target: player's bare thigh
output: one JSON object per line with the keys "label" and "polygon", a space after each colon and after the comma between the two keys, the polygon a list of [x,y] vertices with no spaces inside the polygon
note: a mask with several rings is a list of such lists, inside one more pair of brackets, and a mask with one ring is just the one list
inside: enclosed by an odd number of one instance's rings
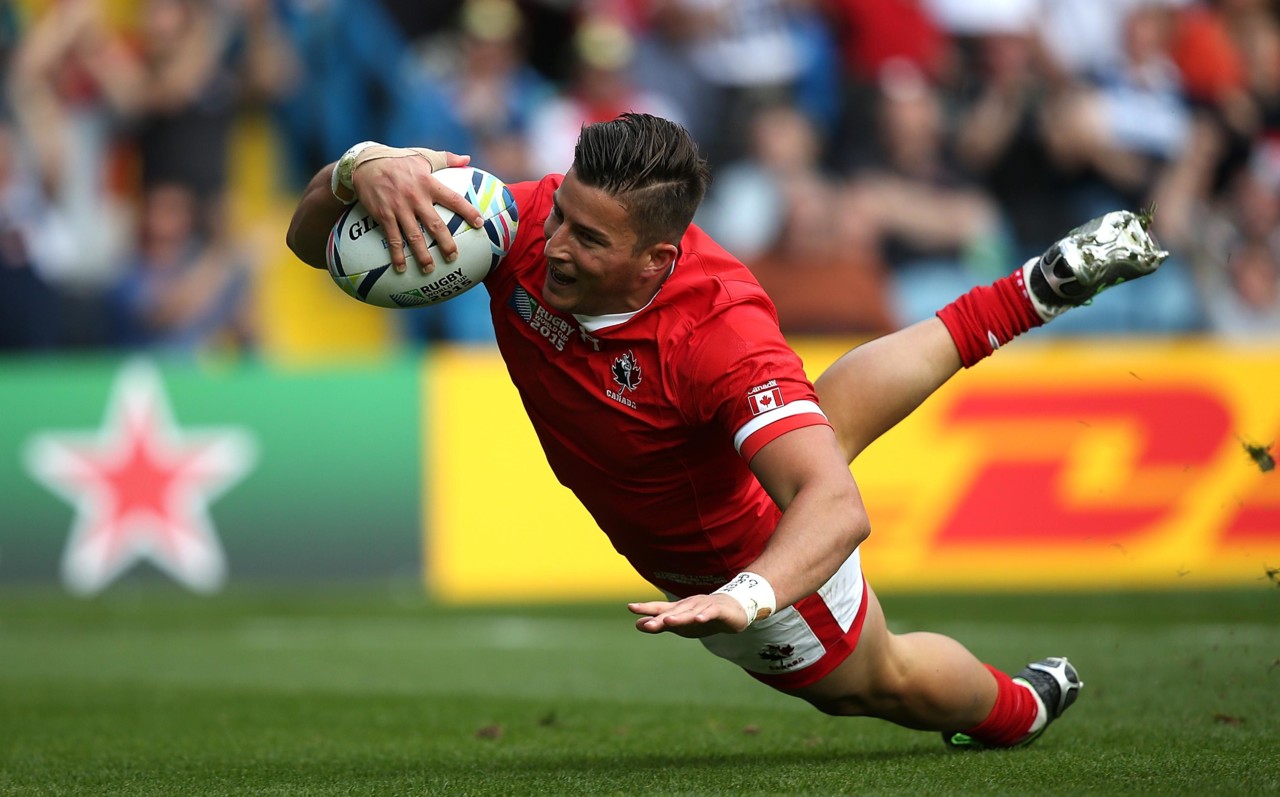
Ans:
{"label": "player's bare thigh", "polygon": [[818,377],[814,385],[821,404],[849,461],[853,460],[868,445],[908,415],[961,368],[960,359],[949,333],[939,319],[932,318],[865,343],[847,352]]}
{"label": "player's bare thigh", "polygon": [[825,713],[845,716],[875,714],[876,695],[883,691],[886,680],[892,673],[892,641],[878,597],[868,584],[866,598],[867,604],[864,622],[855,651],[831,672],[817,683],[807,687],[782,690],[787,693],[806,700]]}

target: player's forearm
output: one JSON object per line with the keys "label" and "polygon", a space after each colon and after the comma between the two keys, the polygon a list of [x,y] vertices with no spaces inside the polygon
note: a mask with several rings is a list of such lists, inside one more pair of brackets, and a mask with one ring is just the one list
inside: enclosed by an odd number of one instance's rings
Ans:
{"label": "player's forearm", "polygon": [[345,206],[333,194],[330,182],[332,163],[319,171],[304,190],[290,223],[285,242],[300,260],[316,268],[326,268],[326,246],[329,233]]}
{"label": "player's forearm", "polygon": [[751,460],[751,470],[782,512],[782,516],[763,552],[747,569],[769,581],[779,609],[814,592],[831,578],[869,533],[869,522],[857,487],[833,430],[825,425],[814,425],[787,432],[765,445]]}
{"label": "player's forearm", "polygon": [[856,487],[851,480],[845,485],[811,485],[801,490],[787,507],[766,549],[747,570],[765,577],[773,588],[779,609],[788,606],[813,593],[830,579],[853,552],[870,535],[870,524]]}

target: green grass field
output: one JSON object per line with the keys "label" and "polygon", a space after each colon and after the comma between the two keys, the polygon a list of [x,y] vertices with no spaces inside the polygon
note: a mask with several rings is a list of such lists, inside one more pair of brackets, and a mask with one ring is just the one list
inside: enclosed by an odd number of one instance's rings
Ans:
{"label": "green grass field", "polygon": [[882,596],[894,630],[925,628],[955,634],[985,659],[1008,670],[1045,655],[1068,654],[1087,684],[1079,703],[1033,747],[1008,753],[945,753],[936,735],[906,731],[875,720],[830,718],[766,689],[686,640],[637,634],[620,605],[465,609],[427,605],[415,587],[254,590],[241,587],[207,600],[164,585],[120,586],[89,602],[38,589],[0,589],[0,795],[428,795],[1235,794],[1280,794],[1280,589],[1264,580],[1255,588],[1231,592],[1065,596]]}

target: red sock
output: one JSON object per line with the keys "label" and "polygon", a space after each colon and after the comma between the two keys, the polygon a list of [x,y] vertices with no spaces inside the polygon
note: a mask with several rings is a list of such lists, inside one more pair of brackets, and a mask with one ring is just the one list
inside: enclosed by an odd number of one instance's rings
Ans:
{"label": "red sock", "polygon": [[966,368],[974,365],[1016,336],[1044,323],[1031,301],[1024,283],[1022,269],[1018,268],[1014,273],[987,286],[976,287],[939,311],[937,315],[948,329]]}
{"label": "red sock", "polygon": [[988,665],[984,665],[997,680],[998,691],[995,703],[987,718],[981,724],[962,732],[988,746],[999,747],[1011,746],[1024,738],[1030,731],[1037,716],[1038,710],[1036,699],[1028,689],[1013,682],[1010,676]]}

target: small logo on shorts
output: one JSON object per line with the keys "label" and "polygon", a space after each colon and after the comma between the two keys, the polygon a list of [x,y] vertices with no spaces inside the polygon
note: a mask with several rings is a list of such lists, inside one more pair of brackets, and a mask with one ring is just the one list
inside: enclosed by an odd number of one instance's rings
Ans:
{"label": "small logo on shorts", "polygon": [[793,645],[769,643],[763,646],[758,654],[761,658],[769,662],[768,669],[774,672],[779,672],[793,669],[804,663],[807,659],[802,655],[795,655],[796,651]]}
{"label": "small logo on shorts", "polygon": [[790,645],[779,645],[771,643],[763,646],[759,653],[760,658],[770,661],[777,662],[782,661],[792,656],[794,652],[794,646]]}

